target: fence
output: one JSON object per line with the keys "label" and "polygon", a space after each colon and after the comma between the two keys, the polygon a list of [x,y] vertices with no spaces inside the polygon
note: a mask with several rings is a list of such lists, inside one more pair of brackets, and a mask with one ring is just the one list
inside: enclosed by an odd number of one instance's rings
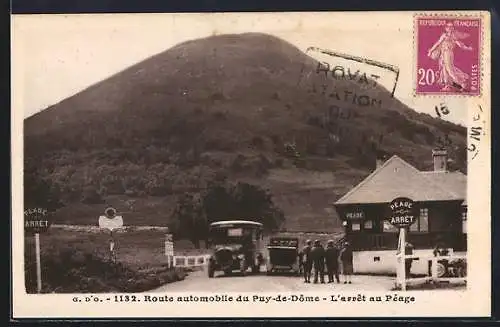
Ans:
{"label": "fence", "polygon": [[207,266],[209,261],[210,255],[196,255],[194,256],[173,256],[172,258],[172,262],[174,267],[203,267]]}
{"label": "fence", "polygon": [[[411,255],[407,255],[403,254],[397,254],[398,264],[396,282],[396,286],[401,287],[405,290],[407,282],[414,283],[420,282],[429,283],[451,282],[466,283],[467,277],[466,255],[461,255],[453,254],[445,256],[437,256],[431,255],[427,256]],[[423,277],[418,277],[406,276],[406,274],[403,270],[405,269],[405,265],[400,262],[412,259],[426,260],[428,263],[428,275]]]}

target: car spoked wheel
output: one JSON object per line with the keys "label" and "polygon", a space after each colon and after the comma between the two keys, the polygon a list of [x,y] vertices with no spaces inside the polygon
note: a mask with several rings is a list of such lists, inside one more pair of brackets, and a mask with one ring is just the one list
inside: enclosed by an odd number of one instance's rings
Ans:
{"label": "car spoked wheel", "polygon": [[440,263],[438,263],[437,266],[437,274],[438,278],[444,277],[446,273],[446,268],[444,264]]}

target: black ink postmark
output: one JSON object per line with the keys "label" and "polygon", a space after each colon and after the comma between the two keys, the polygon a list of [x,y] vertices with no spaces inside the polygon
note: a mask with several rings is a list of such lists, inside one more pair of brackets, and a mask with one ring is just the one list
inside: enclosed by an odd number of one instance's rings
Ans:
{"label": "black ink postmark", "polygon": [[440,103],[440,104],[435,106],[434,108],[437,116],[439,117],[437,118],[442,118],[442,116],[445,116],[449,114],[450,112],[450,111],[445,103]]}
{"label": "black ink postmark", "polygon": [[[325,94],[331,97],[335,97],[339,100],[348,101],[355,101],[360,98],[359,105],[367,105],[381,102],[366,94],[360,94],[354,91],[354,89],[350,90],[350,94],[340,91],[336,87],[343,82],[350,82],[357,90],[378,89],[383,88],[387,89],[392,98],[395,92],[399,75],[399,68],[389,64],[370,59],[334,51],[313,47],[309,47],[306,51],[307,55],[316,60],[314,68],[304,63],[300,75],[299,84],[307,80],[313,75],[322,77],[322,79],[316,79],[311,91]],[[367,92],[372,94],[375,92]]]}
{"label": "black ink postmark", "polygon": [[486,135],[486,121],[482,118],[483,110],[479,104],[478,109],[474,114],[472,118],[473,118],[473,123],[469,130],[468,136],[469,142],[467,149],[472,155],[471,159],[473,160],[479,154],[481,137],[482,136]]}

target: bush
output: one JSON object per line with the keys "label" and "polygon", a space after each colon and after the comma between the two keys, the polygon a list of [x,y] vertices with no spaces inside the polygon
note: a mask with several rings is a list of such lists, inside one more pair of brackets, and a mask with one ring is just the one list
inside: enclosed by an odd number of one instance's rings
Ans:
{"label": "bush", "polygon": [[[58,248],[53,247],[43,252],[44,263],[42,267],[42,293],[48,293],[53,292],[62,293],[117,292],[141,292],[151,290],[164,284],[184,279],[187,273],[179,268],[164,269],[160,272],[146,272],[131,268],[119,263],[112,262],[96,254],[81,249],[68,247]],[[36,264],[34,260],[34,255],[27,250],[25,256],[25,280],[27,293],[36,293],[37,289],[36,274]]]}

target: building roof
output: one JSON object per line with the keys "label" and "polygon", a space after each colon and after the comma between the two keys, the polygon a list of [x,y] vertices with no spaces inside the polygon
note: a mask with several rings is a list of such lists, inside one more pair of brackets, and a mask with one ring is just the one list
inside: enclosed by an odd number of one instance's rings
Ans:
{"label": "building roof", "polygon": [[424,171],[420,171],[399,157],[394,155],[351,190],[337,201],[334,205],[374,203],[387,203],[398,197],[407,197],[418,202],[427,201],[466,200],[467,176],[458,171],[452,172]]}

